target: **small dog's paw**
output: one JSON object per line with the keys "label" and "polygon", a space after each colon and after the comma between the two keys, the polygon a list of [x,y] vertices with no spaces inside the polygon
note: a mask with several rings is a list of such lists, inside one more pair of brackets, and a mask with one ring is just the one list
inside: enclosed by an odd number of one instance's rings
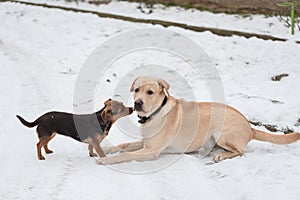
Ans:
{"label": "small dog's paw", "polygon": [[46,152],[45,150],[46,154],[52,154],[54,152],[51,150],[46,150]]}
{"label": "small dog's paw", "polygon": [[43,156],[39,156],[38,159],[41,160],[45,160],[45,157]]}
{"label": "small dog's paw", "polygon": [[99,156],[95,153],[89,153],[89,156],[92,157],[96,157]]}

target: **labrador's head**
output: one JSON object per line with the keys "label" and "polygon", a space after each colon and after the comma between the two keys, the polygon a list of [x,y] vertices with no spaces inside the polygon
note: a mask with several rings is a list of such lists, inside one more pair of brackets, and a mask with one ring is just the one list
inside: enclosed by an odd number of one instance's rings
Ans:
{"label": "labrador's head", "polygon": [[135,93],[134,94],[134,110],[137,111],[138,115],[143,116],[148,116],[152,113],[162,104],[163,100],[166,95],[169,96],[168,89],[169,91],[169,85],[165,80],[158,78],[141,76],[136,78],[132,84],[130,91]]}

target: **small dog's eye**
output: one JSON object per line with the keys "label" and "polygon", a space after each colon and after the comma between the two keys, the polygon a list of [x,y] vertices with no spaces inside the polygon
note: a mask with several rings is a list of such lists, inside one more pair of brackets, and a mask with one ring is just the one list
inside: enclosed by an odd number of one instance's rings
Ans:
{"label": "small dog's eye", "polygon": [[113,112],[110,110],[108,110],[107,113],[111,114]]}
{"label": "small dog's eye", "polygon": [[148,95],[152,95],[153,93],[153,91],[149,90],[147,92]]}
{"label": "small dog's eye", "polygon": [[135,91],[136,93],[139,92],[139,88],[136,88]]}

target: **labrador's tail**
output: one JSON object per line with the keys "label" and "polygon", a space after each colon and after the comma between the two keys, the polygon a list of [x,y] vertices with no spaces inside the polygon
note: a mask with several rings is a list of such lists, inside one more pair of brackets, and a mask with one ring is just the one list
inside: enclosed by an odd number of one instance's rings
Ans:
{"label": "labrador's tail", "polygon": [[252,129],[253,131],[253,139],[257,140],[262,141],[268,142],[276,144],[289,144],[297,141],[300,140],[300,133],[294,132],[293,133],[277,135],[278,134],[272,134],[262,131],[254,129]]}

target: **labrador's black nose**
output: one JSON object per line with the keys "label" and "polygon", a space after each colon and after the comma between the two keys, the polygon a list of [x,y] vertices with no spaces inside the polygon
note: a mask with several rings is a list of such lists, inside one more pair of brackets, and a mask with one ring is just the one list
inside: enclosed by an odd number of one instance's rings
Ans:
{"label": "labrador's black nose", "polygon": [[140,99],[139,99],[135,101],[135,105],[141,106],[142,104],[143,106],[143,101]]}
{"label": "labrador's black nose", "polygon": [[142,109],[143,101],[140,99],[139,99],[135,101],[134,105],[134,109],[138,111],[142,111]]}

